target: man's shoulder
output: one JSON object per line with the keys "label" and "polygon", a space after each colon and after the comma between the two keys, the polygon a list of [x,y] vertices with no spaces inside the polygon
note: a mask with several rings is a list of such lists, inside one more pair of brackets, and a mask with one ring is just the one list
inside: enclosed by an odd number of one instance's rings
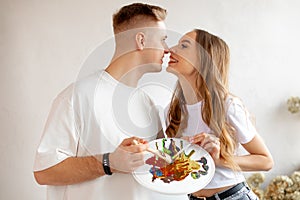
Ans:
{"label": "man's shoulder", "polygon": [[74,91],[77,93],[84,93],[91,90],[94,90],[96,86],[98,81],[99,81],[99,78],[103,72],[103,70],[99,70],[101,71],[98,71],[74,82]]}
{"label": "man's shoulder", "polygon": [[75,97],[79,97],[88,96],[92,95],[94,91],[97,84],[98,78],[101,71],[99,71],[97,72],[92,74],[79,80],[77,80],[71,83],[58,94],[55,99],[58,100],[64,100],[73,101],[71,100]]}

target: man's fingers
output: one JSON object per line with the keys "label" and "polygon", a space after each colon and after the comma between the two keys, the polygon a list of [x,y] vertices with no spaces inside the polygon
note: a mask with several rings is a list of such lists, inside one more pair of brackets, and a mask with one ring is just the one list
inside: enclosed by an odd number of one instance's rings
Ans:
{"label": "man's fingers", "polygon": [[135,169],[145,164],[144,160],[136,160],[138,161],[134,161],[132,164],[132,168]]}
{"label": "man's fingers", "polygon": [[129,146],[134,144],[134,142],[132,141],[137,140],[139,139],[135,137],[130,137],[132,138],[127,138],[122,141],[121,145],[124,146]]}
{"label": "man's fingers", "polygon": [[127,146],[136,145],[136,143],[139,144],[148,144],[148,143],[147,141],[137,137],[129,137],[131,138],[127,138],[122,141],[121,145],[123,146]]}
{"label": "man's fingers", "polygon": [[134,153],[132,154],[131,154],[129,159],[128,162],[129,166],[130,166],[128,170],[130,171],[128,172],[131,172],[135,170],[137,168],[145,164],[143,154],[141,153]]}
{"label": "man's fingers", "polygon": [[149,144],[139,144],[135,145],[128,146],[123,150],[125,150],[132,153],[138,153],[146,151],[146,150],[149,146]]}
{"label": "man's fingers", "polygon": [[137,161],[144,160],[144,154],[142,153],[132,153],[130,156],[130,158],[133,162]]}

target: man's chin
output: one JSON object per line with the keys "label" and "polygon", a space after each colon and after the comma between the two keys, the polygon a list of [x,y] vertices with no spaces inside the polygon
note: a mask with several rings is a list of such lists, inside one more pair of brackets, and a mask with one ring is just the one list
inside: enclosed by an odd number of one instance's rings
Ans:
{"label": "man's chin", "polygon": [[150,63],[152,64],[148,64],[147,69],[147,73],[157,73],[162,71],[162,64],[156,63],[158,64],[154,63]]}

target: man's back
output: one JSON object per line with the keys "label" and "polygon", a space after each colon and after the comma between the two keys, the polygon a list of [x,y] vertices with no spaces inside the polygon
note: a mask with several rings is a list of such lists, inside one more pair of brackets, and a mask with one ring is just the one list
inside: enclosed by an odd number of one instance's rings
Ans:
{"label": "man's back", "polygon": [[[160,128],[160,124],[153,123],[153,120],[145,110],[151,111],[152,105],[147,96],[141,91],[137,89],[128,87],[115,80],[105,71],[101,71],[69,87],[60,94],[54,102],[61,100],[59,105],[60,113],[65,113],[57,119],[57,115],[49,116],[48,123],[40,147],[38,151],[40,159],[46,161],[35,166],[35,170],[41,170],[49,167],[67,156],[74,156],[78,157],[102,154],[108,151],[112,151],[121,143],[124,138],[130,137],[131,127],[136,134],[138,127],[136,123],[131,126],[122,126],[122,122],[117,119],[115,115],[130,115],[133,122],[139,120],[143,125],[148,125],[146,133],[148,136],[143,133],[144,127],[140,127],[140,133],[149,140],[155,139],[157,133]],[[152,196],[150,191],[139,185],[133,178],[131,174],[116,173],[111,176],[106,176],[86,182],[65,186],[48,186],[48,200],[78,200],[84,199],[95,200],[102,196],[106,199],[126,199],[130,200],[139,199],[146,194],[147,198]],[[132,100],[124,98],[120,100],[125,103],[123,105],[128,105],[123,114],[118,108],[118,112],[114,112],[114,101],[116,93],[120,93],[123,97],[128,96]],[[64,138],[71,138],[73,142],[63,143],[59,146],[54,146],[51,142],[58,138],[62,141],[68,141]],[[74,131],[70,131],[70,127],[74,127]],[[134,103],[134,107],[129,105]]]}

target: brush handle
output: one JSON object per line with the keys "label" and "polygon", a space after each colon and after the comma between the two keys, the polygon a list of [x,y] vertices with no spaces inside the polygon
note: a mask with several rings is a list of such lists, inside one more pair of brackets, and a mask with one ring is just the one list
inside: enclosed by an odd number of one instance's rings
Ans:
{"label": "brush handle", "polygon": [[182,152],[191,146],[192,144],[191,143],[187,145],[175,154],[172,158],[174,161],[175,159],[175,158],[179,156]]}
{"label": "brush handle", "polygon": [[[162,155],[161,151],[152,149],[153,148],[149,147],[145,150],[155,155],[164,160],[168,163],[172,163],[172,159],[170,155],[166,154]],[[133,140],[133,144],[137,145],[140,143],[136,140]]]}
{"label": "brush handle", "polygon": [[147,147],[147,151],[155,155],[164,160],[168,163],[171,163],[172,161],[172,159],[169,155],[165,154],[164,155],[166,156],[163,156],[159,150],[155,150],[149,147],[148,149]]}

